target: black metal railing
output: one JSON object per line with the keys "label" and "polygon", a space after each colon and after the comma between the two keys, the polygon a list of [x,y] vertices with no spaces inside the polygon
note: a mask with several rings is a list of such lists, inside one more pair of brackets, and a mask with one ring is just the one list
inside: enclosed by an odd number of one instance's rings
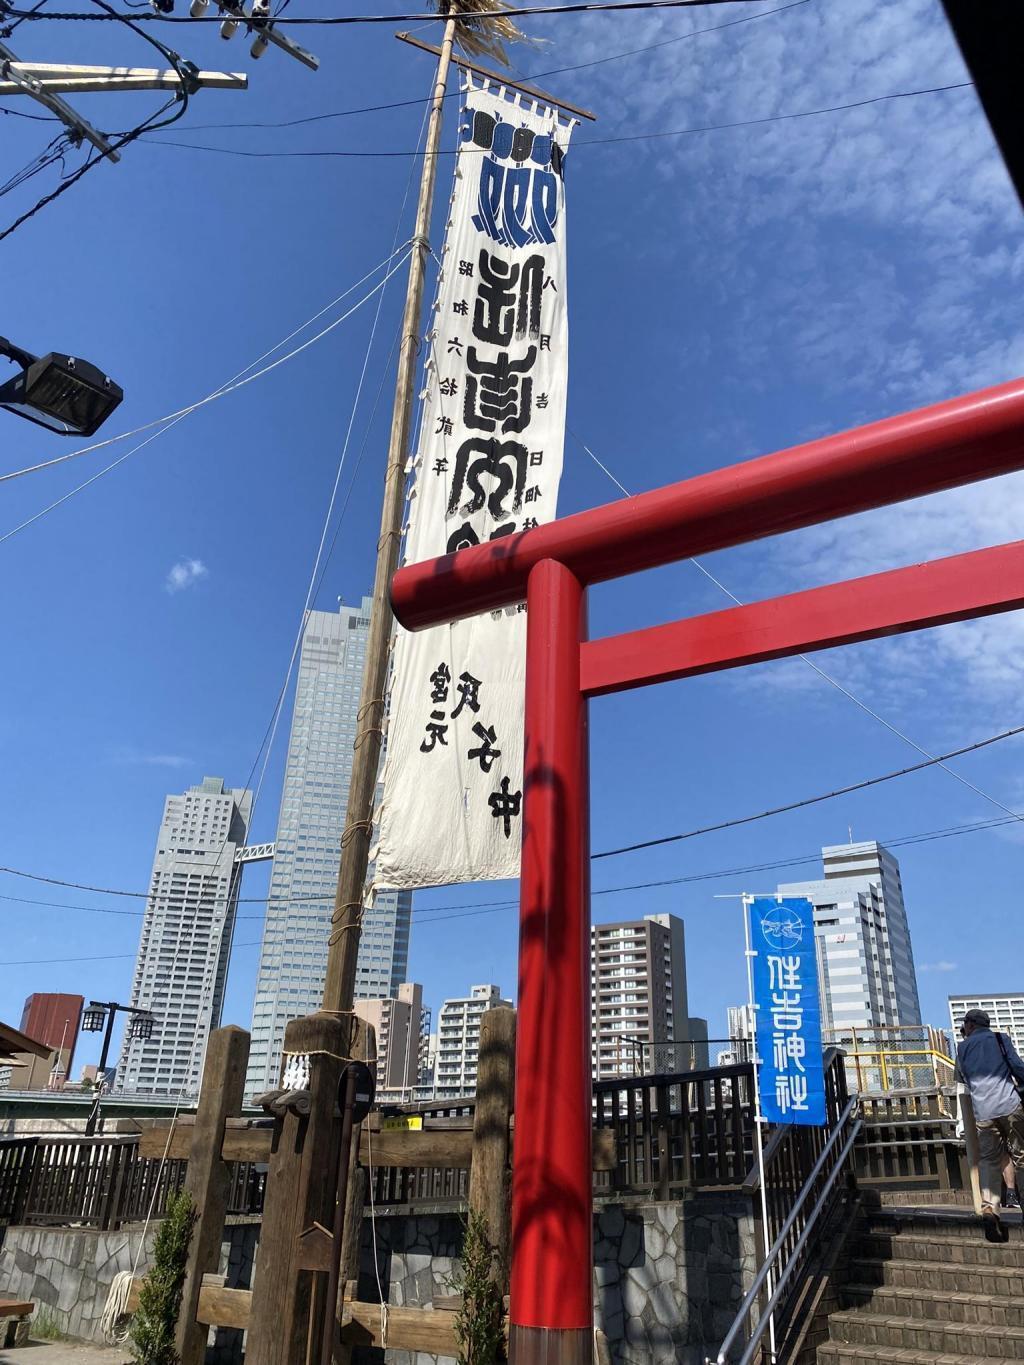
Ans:
{"label": "black metal railing", "polygon": [[842,1052],[832,1047],[825,1052],[826,1123],[823,1127],[783,1126],[773,1130],[763,1151],[763,1197],[761,1173],[756,1164],[743,1185],[752,1202],[756,1224],[761,1223],[764,1242],[755,1279],[715,1360],[717,1365],[725,1365],[742,1343],[739,1365],[751,1365],[753,1361],[786,1359],[786,1342],[796,1334],[796,1313],[804,1284],[832,1227],[833,1217],[855,1189],[853,1152],[861,1127],[857,1098],[849,1098]]}

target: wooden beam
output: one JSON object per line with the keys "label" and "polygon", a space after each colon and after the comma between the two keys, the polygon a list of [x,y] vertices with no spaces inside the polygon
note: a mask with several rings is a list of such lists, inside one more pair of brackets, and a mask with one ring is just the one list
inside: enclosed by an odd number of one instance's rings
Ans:
{"label": "wooden beam", "polygon": [[[541,103],[591,121],[596,121],[597,116],[591,111],[578,107],[535,87],[514,80],[508,75],[491,71],[472,61],[453,54],[451,58],[452,64],[492,81],[497,85],[523,92]],[[398,32],[394,36],[399,40],[435,55],[440,55],[441,49],[413,36],[406,32]]]}
{"label": "wooden beam", "polygon": [[585,696],[596,696],[643,686],[1012,610],[1024,607],[1024,540],[804,591],[581,645],[580,686]]}
{"label": "wooden beam", "polygon": [[379,1168],[394,1167],[468,1168],[472,1163],[473,1137],[472,1132],[459,1132],[422,1130],[418,1132],[376,1132],[369,1137],[365,1132],[360,1135],[360,1162]]}
{"label": "wooden beam", "polygon": [[181,1365],[204,1365],[208,1334],[198,1316],[204,1274],[218,1269],[230,1188],[230,1173],[222,1155],[226,1118],[241,1108],[251,1035],[239,1028],[231,1026],[215,1030],[209,1036],[203,1070],[203,1077],[189,1154],[185,1186],[198,1217],[188,1251],[186,1274],[175,1337],[175,1349]]}
{"label": "wooden beam", "polygon": [[221,1286],[203,1285],[200,1290],[197,1313],[197,1321],[205,1326],[218,1326],[246,1330],[249,1325],[252,1301],[252,1290],[226,1288]]}
{"label": "wooden beam", "polygon": [[[429,1309],[404,1308],[389,1305],[387,1317],[387,1348],[452,1357],[457,1357],[460,1349],[454,1334],[454,1313]],[[343,1342],[352,1346],[383,1346],[380,1303],[347,1302],[342,1322],[341,1336]]]}
{"label": "wooden beam", "polygon": [[[443,1126],[426,1128],[418,1132],[380,1132],[375,1123],[369,1144],[364,1127],[360,1140],[360,1160],[367,1165],[370,1145],[374,1165],[378,1167],[403,1167],[470,1168],[472,1164],[472,1120],[443,1120]],[[274,1131],[270,1128],[235,1126],[230,1121],[226,1125],[222,1150],[223,1160],[231,1162],[270,1162]],[[594,1134],[594,1171],[612,1170],[616,1162],[615,1136],[612,1129],[595,1129]],[[139,1139],[139,1156],[151,1159],[163,1157],[169,1124],[143,1130]],[[175,1125],[168,1157],[188,1160],[194,1130],[189,1126],[180,1127]],[[509,1129],[514,1135],[514,1118]]]}

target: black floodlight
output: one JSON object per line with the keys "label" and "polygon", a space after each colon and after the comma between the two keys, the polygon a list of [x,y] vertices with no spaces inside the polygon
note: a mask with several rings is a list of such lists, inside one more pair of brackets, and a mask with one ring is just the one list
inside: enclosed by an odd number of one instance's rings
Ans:
{"label": "black floodlight", "polygon": [[99,1032],[103,1030],[106,1020],[106,1010],[104,1006],[90,1004],[83,1013],[81,1026],[83,1031],[94,1032]]}
{"label": "black floodlight", "polygon": [[22,372],[0,386],[0,406],[54,432],[75,436],[91,436],[121,403],[123,396],[122,388],[88,361],[59,353],[49,353],[39,358],[0,337],[0,353],[22,367]]}

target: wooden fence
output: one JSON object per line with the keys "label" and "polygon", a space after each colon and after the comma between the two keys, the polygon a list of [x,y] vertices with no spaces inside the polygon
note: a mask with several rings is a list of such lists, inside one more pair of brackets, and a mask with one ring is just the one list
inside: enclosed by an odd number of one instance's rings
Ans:
{"label": "wooden fence", "polygon": [[939,1088],[860,1096],[865,1127],[855,1149],[857,1180],[863,1186],[884,1191],[969,1191],[970,1175],[964,1142],[958,1137],[956,1120],[949,1112],[948,1098]]}
{"label": "wooden fence", "polygon": [[[151,1216],[163,1217],[169,1198],[185,1184],[187,1160],[150,1158],[140,1155],[138,1136],[0,1138],[0,1224],[75,1225],[107,1230]],[[229,1213],[258,1214],[262,1209],[265,1176],[250,1162],[235,1162],[230,1169]]]}

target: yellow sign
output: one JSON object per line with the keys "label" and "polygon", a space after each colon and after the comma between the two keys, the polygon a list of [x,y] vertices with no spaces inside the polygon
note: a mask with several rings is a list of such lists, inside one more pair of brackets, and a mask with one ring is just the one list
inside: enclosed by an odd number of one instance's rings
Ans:
{"label": "yellow sign", "polygon": [[423,1131],[423,1116],[392,1116],[381,1118],[381,1131]]}

